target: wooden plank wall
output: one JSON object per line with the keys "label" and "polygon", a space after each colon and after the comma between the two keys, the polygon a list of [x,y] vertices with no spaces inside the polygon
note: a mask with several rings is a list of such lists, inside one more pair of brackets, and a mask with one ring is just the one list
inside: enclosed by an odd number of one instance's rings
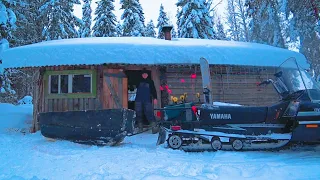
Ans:
{"label": "wooden plank wall", "polygon": [[[46,67],[46,70],[56,71],[69,70],[90,69],[95,69],[97,72],[97,94],[96,98],[66,98],[52,99],[45,97],[44,100],[44,106],[43,112],[57,112],[72,111],[93,110],[97,110],[102,109],[101,100],[102,99],[101,94],[103,90],[102,84],[103,78],[103,70],[102,66],[58,66],[56,67]],[[46,86],[49,82],[43,82]]]}
{"label": "wooden plank wall", "polygon": [[[213,88],[213,100],[222,102],[242,104],[242,105],[257,106],[271,105],[273,103],[278,101],[279,97],[271,85],[264,87],[258,87],[256,84],[272,77],[275,71],[275,68],[248,67],[229,66],[211,66],[211,72]],[[200,67],[198,66],[193,67],[167,67],[167,83],[172,92],[171,96],[181,97],[179,96],[186,92],[188,95],[187,101],[198,101],[194,93],[201,93],[201,100],[203,103],[202,87]],[[191,74],[196,73],[196,79],[191,79]]]}

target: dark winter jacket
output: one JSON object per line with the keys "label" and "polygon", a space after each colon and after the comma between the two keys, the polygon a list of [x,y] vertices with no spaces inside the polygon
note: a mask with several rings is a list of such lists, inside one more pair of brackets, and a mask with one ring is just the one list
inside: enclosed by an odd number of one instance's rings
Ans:
{"label": "dark winter jacket", "polygon": [[149,79],[142,79],[137,86],[136,98],[135,101],[138,102],[151,102],[152,99],[157,99],[157,94],[155,86],[153,80]]}

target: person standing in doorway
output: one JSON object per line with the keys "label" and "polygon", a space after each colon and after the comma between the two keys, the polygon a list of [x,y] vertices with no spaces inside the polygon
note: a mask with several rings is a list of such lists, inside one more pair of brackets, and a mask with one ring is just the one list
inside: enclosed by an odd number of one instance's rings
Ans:
{"label": "person standing in doorway", "polygon": [[154,114],[152,100],[155,106],[157,103],[157,94],[156,89],[154,83],[154,81],[149,78],[148,77],[148,71],[144,68],[142,71],[142,77],[140,81],[137,86],[137,89],[135,103],[136,118],[138,123],[138,127],[140,132],[143,131],[143,113],[152,127],[154,127],[153,129],[153,133],[156,133],[156,127],[155,129],[156,124]]}

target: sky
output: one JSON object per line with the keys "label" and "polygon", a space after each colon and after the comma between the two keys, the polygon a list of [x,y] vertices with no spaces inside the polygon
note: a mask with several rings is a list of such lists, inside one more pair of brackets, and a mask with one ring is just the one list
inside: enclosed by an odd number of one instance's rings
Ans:
{"label": "sky", "polygon": [[[171,20],[173,25],[176,25],[176,17],[175,17],[177,10],[177,8],[175,4],[178,0],[140,0],[145,16],[145,21],[146,25],[150,20],[153,20],[154,24],[156,25],[159,14],[160,5],[163,4],[165,12],[167,12],[168,15]],[[114,12],[118,19],[120,22],[120,18],[124,10],[120,10],[120,0],[115,0],[115,12]],[[221,4],[217,6],[217,13],[222,16],[225,9],[225,1],[227,0],[223,0]],[[75,8],[75,15],[80,18],[82,17],[82,5],[76,5]],[[94,10],[97,6],[95,2],[99,0],[93,0],[91,7],[92,7],[94,14]],[[216,0],[216,3],[220,2],[218,1],[220,0]]]}

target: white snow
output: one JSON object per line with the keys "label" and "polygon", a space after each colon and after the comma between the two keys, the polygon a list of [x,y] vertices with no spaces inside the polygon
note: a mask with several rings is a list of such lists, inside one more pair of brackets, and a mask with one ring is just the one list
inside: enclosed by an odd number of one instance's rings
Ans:
{"label": "white snow", "polygon": [[241,106],[243,105],[229,103],[219,102],[213,102],[213,105],[220,106]]}
{"label": "white snow", "polygon": [[19,103],[17,104],[21,105],[28,104],[28,105],[32,105],[33,104],[32,101],[32,97],[30,96],[26,96],[17,102]]}
{"label": "white snow", "polygon": [[[0,137],[2,133],[17,132],[23,132],[28,133],[30,128],[31,128],[32,119],[33,105],[32,104],[15,106],[15,105],[3,103],[0,103]],[[1,142],[1,137],[0,140]]]}
{"label": "white snow", "polygon": [[25,115],[32,115],[32,108],[29,106],[15,106],[7,104],[0,104],[0,127],[0,179],[17,179],[21,180],[30,179],[36,180],[41,179],[55,180],[66,179],[84,180],[117,179],[170,180],[181,179],[185,180],[192,179],[202,180],[207,179],[247,179],[251,180],[256,179],[267,180],[271,179],[276,180],[288,179],[292,180],[305,179],[319,179],[320,175],[320,155],[319,153],[320,147],[310,146],[303,148],[297,148],[272,152],[268,151],[242,152],[225,151],[213,152],[189,153],[177,150],[166,149],[164,145],[156,147],[157,135],[148,133],[128,138],[120,145],[115,147],[100,147],[77,144],[67,141],[50,141],[45,138],[38,132],[34,134],[28,134],[24,135],[18,132],[10,133],[3,131],[3,124],[7,121],[23,122]]}
{"label": "white snow", "polygon": [[251,43],[228,41],[211,40],[195,39],[175,39],[168,41],[161,39],[142,37],[104,37],[100,38],[96,37],[95,38],[69,39],[49,41],[5,50],[2,54],[3,64],[3,68],[41,66],[67,65],[86,64],[99,64],[110,63],[133,64],[155,64],[159,65],[164,64],[199,64],[199,59],[203,57],[207,58],[210,64],[240,65],[257,66],[272,66],[277,67],[285,60],[291,57],[296,58],[299,64],[304,68],[308,68],[309,66],[304,55],[300,53],[274,47],[266,45]]}

